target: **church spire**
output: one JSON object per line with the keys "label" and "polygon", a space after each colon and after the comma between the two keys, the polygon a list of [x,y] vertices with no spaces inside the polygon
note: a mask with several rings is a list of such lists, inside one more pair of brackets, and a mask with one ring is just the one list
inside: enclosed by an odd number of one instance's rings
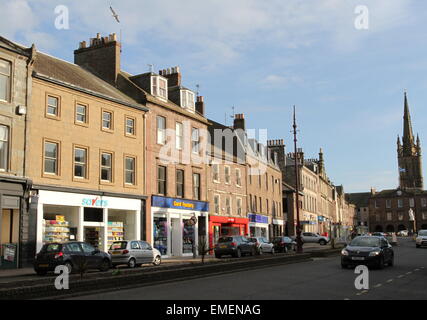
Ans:
{"label": "church spire", "polygon": [[406,90],[405,89],[404,96],[404,127],[402,140],[405,153],[411,154],[414,144],[414,139],[411,120],[408,103]]}

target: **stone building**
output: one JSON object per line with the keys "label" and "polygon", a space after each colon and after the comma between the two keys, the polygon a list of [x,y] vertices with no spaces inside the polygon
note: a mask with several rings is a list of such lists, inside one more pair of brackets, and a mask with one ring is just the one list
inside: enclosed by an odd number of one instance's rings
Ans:
{"label": "stone building", "polygon": [[26,149],[28,145],[26,138],[26,131],[27,111],[30,104],[31,88],[31,71],[34,55],[34,48],[25,48],[0,36],[0,268],[14,268],[29,265],[28,256],[34,252],[29,232],[28,197],[31,180],[25,178],[26,174],[24,163],[26,159]]}

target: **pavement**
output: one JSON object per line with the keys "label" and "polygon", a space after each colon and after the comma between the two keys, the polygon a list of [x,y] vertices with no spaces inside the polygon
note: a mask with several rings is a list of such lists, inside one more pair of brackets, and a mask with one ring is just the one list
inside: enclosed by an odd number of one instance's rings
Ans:
{"label": "pavement", "polygon": [[309,300],[314,299],[337,300],[385,300],[394,299],[423,300],[427,299],[427,291],[425,287],[427,280],[427,248],[416,249],[413,241],[406,239],[399,239],[399,245],[394,247],[395,255],[395,265],[381,270],[369,270],[369,290],[356,290],[355,285],[355,280],[358,275],[353,269],[341,269],[340,262],[340,257],[315,258],[314,261],[256,269],[181,281],[170,283],[147,286],[140,288],[121,290],[93,295],[81,296],[73,299],[95,300],[113,299],[164,300],[279,300]]}

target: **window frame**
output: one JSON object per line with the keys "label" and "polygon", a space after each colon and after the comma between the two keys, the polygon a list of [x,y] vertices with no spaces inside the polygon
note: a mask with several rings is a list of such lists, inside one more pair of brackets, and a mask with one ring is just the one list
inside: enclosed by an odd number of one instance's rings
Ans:
{"label": "window frame", "polygon": [[[43,141],[43,157],[42,172],[42,176],[45,177],[59,178],[61,174],[61,165],[60,167],[61,159],[61,142],[53,139],[44,138]],[[49,144],[47,143],[54,144],[55,144],[57,148],[56,151],[56,159],[55,157],[56,165],[56,172],[54,173],[50,172],[46,172],[46,144]]]}
{"label": "window frame", "polygon": [[[175,147],[177,150],[181,150],[183,149],[184,141],[184,127],[182,122],[176,121],[175,124]],[[180,130],[177,129],[180,127]],[[181,132],[180,133],[180,134],[177,133]]]}
{"label": "window frame", "polygon": [[[157,115],[156,118],[156,143],[159,145],[164,145],[167,143],[166,134],[167,122],[167,118],[163,116]],[[164,120],[164,128],[159,128],[159,120],[162,119]],[[160,142],[160,137],[159,133],[160,132],[163,134],[163,138]]]}
{"label": "window frame", "polygon": [[[236,197],[236,214],[240,216],[243,214],[243,199],[240,197]],[[240,207],[239,205],[240,202]]]}
{"label": "window frame", "polygon": [[13,65],[12,61],[6,59],[0,58],[0,60],[4,61],[5,62],[9,65],[9,73],[8,75],[4,73],[0,72],[0,75],[5,77],[9,79],[7,80],[6,84],[6,99],[1,99],[0,97],[0,102],[10,103],[12,100],[12,92],[13,80],[12,82],[13,76]]}
{"label": "window frame", "polygon": [[242,187],[242,175],[241,170],[240,168],[236,168],[235,170],[236,174],[236,186],[238,187]]}
{"label": "window frame", "polygon": [[[156,174],[157,190],[157,194],[159,195],[166,196],[167,194],[167,175],[168,171],[166,166],[158,165],[157,166]],[[164,180],[161,180],[159,177],[159,169],[164,169]],[[164,189],[164,193],[161,193],[159,187],[159,183],[161,182],[165,185],[163,187]]]}
{"label": "window frame", "polygon": [[[124,130],[125,136],[130,137],[136,137],[137,133],[137,122],[135,117],[127,115],[125,115],[124,120]],[[128,125],[128,120],[131,120],[133,124],[132,129],[132,133],[129,133],[128,130],[129,126]]]}
{"label": "window frame", "polygon": [[[59,120],[61,117],[61,96],[53,94],[46,92],[45,111],[45,117],[48,118],[56,120]],[[57,100],[57,104],[56,109],[57,113],[55,115],[48,112],[49,106],[49,98],[53,98]]]}
{"label": "window frame", "polygon": [[[176,197],[179,198],[184,198],[185,196],[185,170],[183,169],[178,168],[175,172],[175,177],[176,193]],[[182,183],[178,183],[178,173],[182,173]],[[182,194],[180,195],[178,191],[179,191],[178,185],[179,186],[181,186],[182,190]]]}
{"label": "window frame", "polygon": [[[79,102],[80,101],[76,101],[75,103],[74,122],[77,125],[85,126],[87,127],[89,123],[89,108],[88,104]],[[77,119],[78,114],[79,116],[78,109],[79,105],[80,106],[85,108],[85,121],[83,122]]]}
{"label": "window frame", "polygon": [[[191,152],[194,154],[200,154],[200,131],[198,128],[194,128],[193,126],[191,133]],[[197,140],[193,139],[195,138],[194,136],[197,131]]]}
{"label": "window frame", "polygon": [[[113,184],[115,179],[114,178],[114,152],[106,150],[100,150],[100,163],[99,161],[100,169],[99,173],[100,175],[99,177],[101,185],[102,184]],[[106,180],[102,178],[102,170],[105,169],[106,166],[102,165],[102,162],[103,154],[108,154],[111,156],[110,174],[110,180]]]}
{"label": "window frame", "polygon": [[[123,173],[124,177],[123,178],[124,186],[127,187],[133,187],[137,186],[137,158],[135,155],[125,154],[124,155],[123,160],[124,158],[123,169]],[[133,161],[133,171],[132,169],[133,175],[133,183],[127,182],[127,172],[131,171],[127,169],[127,161],[128,159],[132,159]]]}
{"label": "window frame", "polygon": [[[72,174],[73,180],[81,181],[84,180],[88,180],[89,178],[89,147],[80,145],[73,145],[73,169]],[[76,163],[76,159],[75,161],[76,156],[75,151],[76,153],[76,149],[80,149],[85,151],[85,161],[84,165],[85,171],[84,177],[80,177],[75,175]]]}
{"label": "window frame", "polygon": [[[231,170],[230,166],[226,165],[224,167],[224,183],[228,185],[232,184],[231,183]],[[228,175],[227,173],[228,170]]]}
{"label": "window frame", "polygon": [[[0,142],[4,142],[6,147],[5,158],[4,160],[0,158],[0,172],[8,172],[10,168],[10,144],[11,130],[10,126],[0,123],[0,127],[5,127],[5,128],[7,135],[6,140],[0,140]],[[5,168],[1,168],[2,165],[1,164],[3,161],[5,165]]]}
{"label": "window frame", "polygon": [[212,178],[214,183],[220,183],[220,168],[218,163],[213,163],[212,166]]}
{"label": "window frame", "polygon": [[[196,172],[193,172],[192,176],[193,194],[193,199],[196,200],[200,201],[201,199],[201,174]],[[195,177],[198,177],[198,186],[196,186],[195,181]],[[197,189],[197,194],[196,191],[196,187]]]}
{"label": "window frame", "polygon": [[[159,75],[152,75],[151,78],[151,86],[150,91],[151,89],[151,94],[156,97],[166,101],[168,100],[168,79]],[[162,80],[165,84],[165,88],[161,88],[160,83]],[[159,94],[164,90],[164,95]]]}
{"label": "window frame", "polygon": [[[114,112],[111,110],[102,108],[101,113],[101,130],[106,132],[110,132],[110,133],[114,131]],[[110,127],[104,127],[104,113],[107,113],[111,115],[109,122],[110,122]]]}
{"label": "window frame", "polygon": [[[220,201],[221,197],[219,194],[214,194],[213,203],[213,207],[215,215],[216,214],[221,214],[221,205]],[[218,203],[216,205],[215,200],[216,199],[218,199]]]}

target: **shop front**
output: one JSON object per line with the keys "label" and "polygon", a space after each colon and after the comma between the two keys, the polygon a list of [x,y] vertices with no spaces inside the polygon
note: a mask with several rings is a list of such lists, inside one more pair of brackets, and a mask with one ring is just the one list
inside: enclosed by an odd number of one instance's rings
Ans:
{"label": "shop front", "polygon": [[216,244],[220,236],[246,235],[248,234],[248,229],[249,219],[245,218],[239,218],[223,216],[209,216],[209,244],[211,248]]}
{"label": "shop front", "polygon": [[207,238],[208,214],[209,206],[208,202],[158,196],[152,196],[151,203],[151,212],[153,228],[152,239],[153,246],[159,250],[163,256],[193,256],[193,249],[198,247],[199,239],[201,236]]}
{"label": "shop front", "polygon": [[89,243],[103,251],[108,251],[109,248],[113,241],[141,239],[141,217],[142,199],[117,197],[111,196],[63,192],[39,190],[35,200],[37,203],[37,221],[36,250],[39,251],[44,244],[49,242],[82,241]]}
{"label": "shop front", "polygon": [[18,268],[20,263],[21,249],[21,237],[20,233],[21,227],[21,215],[26,206],[24,197],[26,188],[26,181],[22,180],[12,181],[12,179],[6,179],[10,181],[0,181],[0,269],[7,269]]}
{"label": "shop front", "polygon": [[256,214],[250,213],[248,214],[249,224],[249,233],[251,237],[264,237],[268,239],[269,237],[269,217],[267,216]]}
{"label": "shop front", "polygon": [[272,236],[275,237],[283,236],[285,231],[284,226],[285,223],[284,220],[280,219],[272,219]]}

